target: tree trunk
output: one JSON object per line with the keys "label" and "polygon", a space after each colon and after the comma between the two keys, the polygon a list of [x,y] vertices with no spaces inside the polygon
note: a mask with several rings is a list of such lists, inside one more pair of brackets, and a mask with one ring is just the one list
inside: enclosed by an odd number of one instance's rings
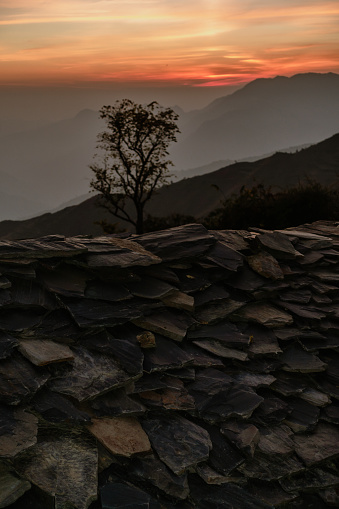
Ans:
{"label": "tree trunk", "polygon": [[141,208],[137,208],[137,214],[136,229],[136,233],[138,234],[142,234],[144,233],[143,208],[142,206]]}

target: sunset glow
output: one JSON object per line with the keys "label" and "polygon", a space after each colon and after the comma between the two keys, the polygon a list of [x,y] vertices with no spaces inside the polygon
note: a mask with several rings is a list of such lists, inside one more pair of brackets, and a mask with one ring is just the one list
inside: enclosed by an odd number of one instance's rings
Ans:
{"label": "sunset glow", "polygon": [[6,0],[0,1],[0,46],[1,84],[24,85],[74,84],[90,82],[101,83],[146,83],[157,85],[215,86],[244,83],[256,78],[295,74],[302,72],[339,72],[339,1],[322,2],[309,0],[116,0]]}

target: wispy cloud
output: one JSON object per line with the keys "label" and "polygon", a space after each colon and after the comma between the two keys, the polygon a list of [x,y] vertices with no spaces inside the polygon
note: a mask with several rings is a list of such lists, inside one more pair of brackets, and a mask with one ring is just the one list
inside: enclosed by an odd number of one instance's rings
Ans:
{"label": "wispy cloud", "polygon": [[19,81],[53,79],[59,82],[73,80],[153,81],[172,81],[180,83],[216,85],[278,74],[311,71],[339,71],[339,4],[337,0],[321,2],[310,0],[213,0],[61,0],[12,0],[10,6],[8,0],[0,0],[0,42],[2,67],[6,63],[2,73],[3,82],[22,76]]}

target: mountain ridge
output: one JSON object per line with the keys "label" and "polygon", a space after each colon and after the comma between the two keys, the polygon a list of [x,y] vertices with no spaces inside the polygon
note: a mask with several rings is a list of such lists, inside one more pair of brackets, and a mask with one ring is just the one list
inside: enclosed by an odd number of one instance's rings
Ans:
{"label": "mountain ridge", "polygon": [[[257,183],[272,187],[276,191],[282,188],[291,187],[308,178],[316,180],[327,186],[337,186],[339,177],[339,133],[317,144],[293,153],[278,152],[272,155],[254,162],[239,162],[222,168],[210,173],[182,180],[163,187],[155,193],[146,209],[146,213],[159,217],[175,213],[194,216],[199,219],[218,207],[223,199],[238,191],[244,185],[250,187]],[[23,221],[0,221],[0,238],[7,239],[12,239],[35,237],[53,234],[62,234],[67,236],[80,235],[102,235],[101,227],[93,222],[103,219],[115,224],[119,221],[96,205],[97,197],[95,196],[77,205],[73,205],[54,213],[47,213],[37,217]],[[122,227],[129,226],[122,223]]]}

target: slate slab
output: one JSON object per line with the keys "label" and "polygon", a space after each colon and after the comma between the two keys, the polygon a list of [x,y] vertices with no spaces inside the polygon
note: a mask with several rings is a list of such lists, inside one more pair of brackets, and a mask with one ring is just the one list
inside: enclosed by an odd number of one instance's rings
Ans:
{"label": "slate slab", "polygon": [[147,493],[133,486],[120,483],[109,483],[100,489],[101,509],[161,509],[161,505]]}
{"label": "slate slab", "polygon": [[199,463],[208,459],[210,450],[212,445],[208,432],[206,430],[192,422],[178,415],[174,416],[165,415],[158,419],[152,418],[142,423],[145,430],[148,435],[152,445],[161,460],[177,475],[181,475],[189,468]]}
{"label": "slate slab", "polygon": [[199,292],[194,295],[195,306],[199,307],[205,304],[219,300],[229,298],[230,294],[224,287],[214,284],[206,289]]}
{"label": "slate slab", "polygon": [[117,302],[113,302],[90,299],[75,299],[64,297],[63,296],[62,301],[73,317],[78,326],[82,328],[91,327],[101,327],[99,326],[113,327],[116,325],[126,323],[131,320],[136,319],[141,317],[143,313],[147,308],[147,304],[142,300],[136,300]]}
{"label": "slate slab", "polygon": [[18,476],[12,471],[4,464],[0,463],[0,508],[4,508],[9,506],[18,500],[21,496],[31,488],[31,484],[26,480],[22,479]]}
{"label": "slate slab", "polygon": [[275,256],[279,259],[293,259],[297,257],[302,257],[303,255],[296,250],[293,245],[287,237],[281,233],[275,232],[270,233],[265,233],[260,235],[256,237],[256,241],[262,246],[269,251]]}
{"label": "slate slab", "polygon": [[166,297],[162,298],[162,301],[165,306],[188,311],[193,313],[195,305],[193,297],[177,290],[170,295]]}
{"label": "slate slab", "polygon": [[293,319],[291,315],[275,307],[270,304],[264,303],[251,303],[246,305],[240,309],[234,314],[234,318],[241,321],[245,321],[256,322],[260,324],[270,328],[279,327],[290,325],[293,323]]}
{"label": "slate slab", "polygon": [[193,360],[193,356],[187,353],[178,346],[174,342],[160,336],[156,335],[156,348],[144,350],[144,370],[148,373],[159,371],[164,371],[175,368],[180,368],[190,364]]}
{"label": "slate slab", "polygon": [[204,257],[208,261],[230,272],[236,272],[244,263],[244,256],[240,253],[231,247],[227,246],[227,244],[221,241],[217,241]]}
{"label": "slate slab", "polygon": [[306,471],[303,476],[295,476],[281,480],[280,483],[284,490],[288,492],[302,491],[307,490],[317,490],[327,488],[332,486],[339,485],[339,477],[331,472],[320,468],[314,468],[314,469]]}
{"label": "slate slab", "polygon": [[82,270],[78,269],[77,267],[66,265],[58,267],[54,270],[48,270],[39,271],[38,276],[39,281],[41,281],[45,288],[54,293],[66,296],[75,297],[84,297],[87,280],[91,278],[91,275]]}
{"label": "slate slab", "polygon": [[320,372],[326,370],[327,364],[323,362],[316,356],[308,352],[306,352],[296,345],[294,345],[289,348],[285,350],[281,357],[281,361],[284,363],[283,370],[291,372],[309,373]]}
{"label": "slate slab", "polygon": [[119,364],[114,359],[104,355],[88,351],[81,347],[74,350],[74,361],[70,370],[53,379],[49,385],[52,391],[71,396],[79,401],[84,401],[92,398],[110,390],[124,386],[133,378],[122,370]]}
{"label": "slate slab", "polygon": [[198,308],[195,313],[194,316],[198,322],[212,324],[219,321],[223,320],[231,314],[235,312],[241,308],[246,304],[247,300],[235,300],[231,298],[220,300],[212,302]]}
{"label": "slate slab", "polygon": [[109,333],[107,330],[101,330],[88,334],[82,339],[81,344],[90,350],[93,350],[102,354],[114,357],[125,371],[131,375],[135,376],[142,373],[144,356],[137,341],[137,333],[129,328],[124,326],[111,329]]}
{"label": "slate slab", "polygon": [[199,509],[232,509],[236,508],[257,509],[272,509],[272,507],[256,497],[241,487],[231,483],[224,484],[220,486],[213,486],[212,491],[208,486],[201,482],[201,478],[195,479],[190,481],[191,494],[195,507],[199,507]]}
{"label": "slate slab", "polygon": [[132,298],[132,294],[121,284],[115,281],[92,280],[87,283],[84,295],[87,298],[91,299],[95,299],[113,302],[117,302],[127,300]]}
{"label": "slate slab", "polygon": [[228,322],[224,322],[213,325],[202,326],[193,330],[190,330],[187,335],[188,339],[197,340],[204,339],[208,339],[217,340],[221,343],[228,346],[233,347],[241,347],[248,346],[250,342],[249,336],[240,332],[235,325]]}
{"label": "slate slab", "polygon": [[202,225],[196,224],[188,224],[188,225],[172,228],[154,233],[150,233],[137,237],[133,237],[136,242],[165,261],[199,257],[207,251],[209,247],[215,243],[215,239]]}
{"label": "slate slab", "polygon": [[249,460],[237,469],[248,477],[265,481],[279,480],[287,476],[304,471],[305,469],[304,465],[298,459],[295,455],[290,456],[270,455],[269,456],[263,455],[262,456],[256,455],[253,460]]}
{"label": "slate slab", "polygon": [[79,509],[87,509],[91,503],[97,499],[97,471],[98,457],[96,445],[85,439],[63,436],[55,439],[46,439],[37,444],[30,450],[29,454],[22,463],[17,463],[16,467],[22,476],[38,487],[54,499],[54,509],[66,509],[73,506]]}
{"label": "slate slab", "polygon": [[33,364],[37,366],[43,366],[52,363],[59,362],[72,361],[74,358],[73,352],[68,346],[60,344],[47,340],[31,340],[21,340],[18,349],[22,354],[25,357]]}
{"label": "slate slab", "polygon": [[13,458],[21,452],[33,446],[37,442],[38,422],[37,417],[23,410],[22,408],[13,410],[6,408],[1,405],[1,409],[0,428],[1,432],[0,439],[0,458]]}
{"label": "slate slab", "polygon": [[333,425],[325,423],[319,423],[313,433],[307,436],[299,435],[294,437],[295,449],[297,454],[308,467],[316,464],[324,460],[328,460],[336,457],[339,453],[339,430]]}
{"label": "slate slab", "polygon": [[78,409],[71,400],[61,395],[51,391],[47,388],[44,388],[38,392],[30,403],[30,408],[34,409],[34,412],[39,414],[47,421],[53,423],[82,424],[90,421],[90,415],[84,411]]}
{"label": "slate slab", "polygon": [[128,289],[134,296],[151,299],[162,299],[169,295],[173,293],[176,289],[175,287],[165,282],[152,277],[142,277],[142,276],[134,281],[128,281],[126,285]]}
{"label": "slate slab", "polygon": [[195,402],[193,397],[189,395],[182,381],[178,379],[174,379],[165,389],[147,391],[139,393],[142,402],[152,408],[161,408],[166,410],[191,411],[195,410]]}
{"label": "slate slab", "polygon": [[46,382],[51,375],[47,372],[39,370],[33,367],[31,363],[25,359],[19,354],[14,354],[10,358],[0,362],[0,401],[12,405],[16,405],[23,401],[24,401],[33,396]]}
{"label": "slate slab", "polygon": [[297,433],[306,431],[313,430],[317,423],[320,413],[319,408],[303,400],[295,398],[289,400],[289,405],[292,410],[292,412],[286,417],[285,421],[292,430]]}
{"label": "slate slab", "polygon": [[159,263],[161,260],[159,257],[145,249],[139,244],[130,240],[111,237],[102,237],[94,240],[84,241],[88,249],[88,254],[86,257],[86,261],[89,267],[94,268],[117,268],[121,269],[140,266],[147,266]]}
{"label": "slate slab", "polygon": [[124,389],[118,389],[98,397],[91,403],[91,408],[94,412],[96,417],[107,417],[130,416],[139,416],[145,413],[147,409],[142,403],[133,399],[127,395]]}
{"label": "slate slab", "polygon": [[212,468],[225,475],[229,475],[231,472],[245,461],[244,457],[238,449],[234,447],[230,443],[225,437],[225,435],[221,434],[218,428],[214,426],[207,426],[206,428],[212,442],[212,449],[210,452],[208,463]]}
{"label": "slate slab", "polygon": [[138,318],[132,320],[134,324],[146,330],[161,334],[164,336],[177,341],[182,341],[186,334],[189,327],[195,323],[195,320],[187,314],[178,312],[165,310],[165,311],[160,312]]}
{"label": "slate slab", "polygon": [[238,384],[230,377],[223,373],[213,369],[209,369],[196,376],[196,381],[189,386],[189,391],[195,399],[196,405],[200,415],[212,422],[224,421],[227,418],[238,416],[246,419],[251,416],[252,412],[263,402],[263,398],[259,396],[252,390],[244,387]]}
{"label": "slate slab", "polygon": [[213,354],[222,358],[231,359],[236,359],[242,361],[247,361],[248,357],[247,353],[240,350],[236,349],[229,348],[223,345],[219,342],[214,340],[209,340],[205,340],[193,341],[194,344],[203,349]]}
{"label": "slate slab", "polygon": [[253,457],[258,443],[260,438],[260,433],[257,427],[252,424],[231,419],[221,424],[220,431],[224,435],[239,449],[247,456]]}
{"label": "slate slab", "polygon": [[101,444],[105,447],[114,455],[123,456],[128,458],[136,454],[147,453],[151,451],[151,445],[145,432],[142,428],[139,422],[135,417],[125,416],[118,417],[114,417],[98,418],[92,419],[92,424],[88,426],[89,431],[96,437]]}
{"label": "slate slab", "polygon": [[32,258],[33,259],[49,258],[57,256],[60,257],[66,257],[75,256],[86,252],[86,249],[84,245],[71,239],[66,239],[62,236],[56,235],[51,235],[37,239],[30,239],[18,241],[12,241],[0,240],[0,259]]}
{"label": "slate slab", "polygon": [[18,340],[6,332],[0,331],[0,360],[5,359],[10,356],[13,352],[18,343]]}
{"label": "slate slab", "polygon": [[81,336],[81,330],[72,318],[69,312],[63,309],[58,309],[49,313],[39,319],[38,323],[27,332],[27,337],[32,338],[30,337],[54,340],[62,342],[62,343],[71,344]]}
{"label": "slate slab", "polygon": [[265,397],[264,401],[260,405],[255,411],[252,417],[253,421],[256,423],[272,426],[272,424],[277,424],[286,419],[288,415],[292,412],[292,408],[290,407],[288,403],[279,398],[270,396],[271,397]]}
{"label": "slate slab", "polygon": [[131,473],[139,479],[149,481],[155,486],[168,495],[176,499],[185,500],[189,495],[189,488],[186,474],[180,475],[174,475],[172,471],[161,461],[154,456],[142,458],[136,458],[132,464]]}
{"label": "slate slab", "polygon": [[0,309],[0,329],[12,332],[22,332],[26,330],[39,324],[45,314],[46,314],[46,310],[38,309],[16,309],[9,308],[5,309]]}
{"label": "slate slab", "polygon": [[284,275],[277,260],[271,255],[263,252],[258,253],[247,257],[247,261],[251,268],[260,275],[264,277],[269,279],[276,280],[283,279]]}
{"label": "slate slab", "polygon": [[286,455],[294,452],[293,433],[289,427],[284,425],[277,426],[268,428],[260,428],[260,438],[257,446],[259,451],[265,454],[269,455],[273,454]]}

